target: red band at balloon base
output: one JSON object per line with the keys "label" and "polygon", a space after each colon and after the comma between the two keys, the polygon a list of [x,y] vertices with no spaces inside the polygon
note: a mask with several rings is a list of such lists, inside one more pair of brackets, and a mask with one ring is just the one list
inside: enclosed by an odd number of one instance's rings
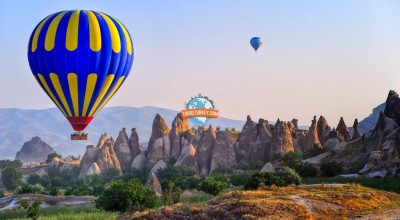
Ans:
{"label": "red band at balloon base", "polygon": [[87,116],[89,117],[67,117],[67,121],[68,120],[75,131],[83,131],[92,120],[94,118],[91,116]]}

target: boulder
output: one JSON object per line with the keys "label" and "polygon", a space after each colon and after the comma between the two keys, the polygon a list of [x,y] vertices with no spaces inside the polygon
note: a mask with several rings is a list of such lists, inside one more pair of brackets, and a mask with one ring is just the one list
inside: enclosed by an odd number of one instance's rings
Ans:
{"label": "boulder", "polygon": [[145,184],[146,187],[154,191],[156,195],[156,196],[160,198],[162,195],[162,189],[161,184],[159,180],[154,172],[150,172]]}
{"label": "boulder", "polygon": [[208,175],[210,171],[210,167],[213,149],[214,144],[216,139],[216,134],[214,128],[210,125],[208,130],[202,132],[201,138],[199,142],[199,144],[196,150],[196,155],[195,155],[198,165],[199,175],[203,176],[207,176]]}
{"label": "boulder", "polygon": [[348,128],[344,121],[343,117],[341,117],[339,122],[336,128],[336,132],[337,131],[339,136],[343,138],[346,142],[350,141],[351,139],[350,133]]}
{"label": "boulder", "polygon": [[146,156],[145,158],[144,154],[140,154],[136,156],[133,160],[131,166],[131,170],[136,169],[141,169],[145,166],[146,160]]}
{"label": "boulder", "polygon": [[365,177],[370,178],[385,178],[387,174],[387,170],[380,170],[376,171],[370,173]]}
{"label": "boulder", "polygon": [[133,159],[129,145],[129,139],[126,132],[125,128],[122,128],[122,129],[119,133],[114,145],[114,150],[119,162],[121,166],[122,171],[126,171],[130,170],[131,164]]}
{"label": "boulder", "polygon": [[268,163],[267,162],[261,170],[263,172],[275,172],[275,169],[273,165],[269,162]]}
{"label": "boulder", "polygon": [[191,144],[183,147],[180,155],[175,165],[178,165],[188,167],[194,167],[194,163],[196,151],[195,147]]}
{"label": "boulder", "polygon": [[99,167],[95,161],[88,169],[86,172],[86,175],[84,176],[89,175],[95,175],[102,174],[102,173]]}
{"label": "boulder", "polygon": [[[210,172],[214,170],[219,168],[222,169],[228,169],[231,165],[232,164],[236,162],[235,151],[232,137],[230,131],[219,131],[221,132],[217,132],[215,142],[212,149],[212,152],[210,168]],[[193,151],[190,148],[189,151]],[[189,152],[190,154],[193,152]]]}
{"label": "boulder", "polygon": [[237,143],[238,143],[235,147],[236,155],[236,159],[239,163],[242,160],[246,162],[250,162],[248,156],[249,152],[251,152],[251,149],[255,142],[257,137],[257,126],[252,120],[250,116],[247,116],[247,120],[245,125],[244,126],[237,139]]}
{"label": "boulder", "polygon": [[15,159],[21,161],[24,165],[32,163],[37,164],[44,162],[47,160],[47,156],[55,152],[53,148],[49,146],[46,142],[42,141],[39,137],[34,137],[29,141],[24,143],[20,151],[17,152]]}
{"label": "boulder", "polygon": [[319,140],[317,128],[317,122],[316,117],[315,115],[312,121],[311,126],[310,126],[307,138],[306,144],[303,149],[303,151],[310,149],[315,145],[321,147],[321,144]]}
{"label": "boulder", "polygon": [[131,131],[132,131],[131,135],[129,139],[129,145],[131,153],[132,158],[134,158],[140,154],[141,152],[139,142],[139,138],[137,133],[136,128],[132,128]]}
{"label": "boulder", "polygon": [[326,139],[325,139],[328,134],[331,130],[330,126],[328,124],[326,119],[322,116],[320,116],[317,123],[317,130],[318,138],[322,146],[324,146]]}
{"label": "boulder", "polygon": [[181,148],[183,147],[181,144],[181,134],[189,130],[189,123],[187,119],[182,117],[181,113],[178,113],[174,120],[173,119],[171,130],[169,136],[170,136],[171,146],[171,157],[173,157],[177,158],[180,156],[181,152]]}

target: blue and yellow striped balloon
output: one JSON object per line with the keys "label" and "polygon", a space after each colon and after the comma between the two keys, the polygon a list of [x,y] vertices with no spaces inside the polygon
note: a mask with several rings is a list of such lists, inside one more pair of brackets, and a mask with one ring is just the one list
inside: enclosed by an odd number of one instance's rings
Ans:
{"label": "blue and yellow striped balloon", "polygon": [[66,117],[75,131],[82,131],[116,92],[128,76],[133,63],[134,54],[131,37],[122,23],[115,18],[100,12],[85,10],[72,10],[55,13],[47,17],[39,23],[33,31],[29,41],[28,50],[28,57],[31,70],[39,84]]}

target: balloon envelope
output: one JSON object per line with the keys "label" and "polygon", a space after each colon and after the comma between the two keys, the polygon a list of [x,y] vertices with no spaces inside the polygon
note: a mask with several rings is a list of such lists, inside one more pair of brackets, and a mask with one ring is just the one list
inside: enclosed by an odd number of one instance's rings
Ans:
{"label": "balloon envelope", "polygon": [[253,47],[256,52],[262,44],[262,39],[258,37],[253,37],[250,41],[251,46]]}
{"label": "balloon envelope", "polygon": [[28,58],[31,70],[38,83],[65,116],[76,131],[82,131],[116,92],[128,76],[134,60],[132,40],[127,30],[120,21],[115,18],[100,12],[85,10],[61,11],[51,15],[42,20],[33,31],[30,38],[28,48]]}

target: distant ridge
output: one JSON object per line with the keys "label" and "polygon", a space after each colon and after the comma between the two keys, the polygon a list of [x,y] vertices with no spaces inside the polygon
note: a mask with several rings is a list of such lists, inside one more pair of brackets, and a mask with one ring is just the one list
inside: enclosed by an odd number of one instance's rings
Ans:
{"label": "distant ridge", "polygon": [[[65,156],[83,154],[87,145],[91,144],[96,145],[100,135],[106,132],[115,139],[122,128],[125,127],[130,135],[130,128],[137,128],[140,143],[148,142],[151,132],[152,123],[156,113],[161,114],[170,126],[178,111],[164,108],[150,106],[140,107],[133,107],[120,106],[104,108],[87,128],[85,132],[89,133],[89,141],[70,141],[70,134],[73,130],[67,121],[58,109],[54,108],[39,110],[11,108],[6,108],[0,109],[0,159],[14,159],[16,152],[20,150],[24,142],[31,140],[33,136],[38,136],[52,147],[59,153]],[[220,117],[209,122],[215,127],[219,126],[223,129],[227,127],[241,130],[246,121],[236,120]]]}

